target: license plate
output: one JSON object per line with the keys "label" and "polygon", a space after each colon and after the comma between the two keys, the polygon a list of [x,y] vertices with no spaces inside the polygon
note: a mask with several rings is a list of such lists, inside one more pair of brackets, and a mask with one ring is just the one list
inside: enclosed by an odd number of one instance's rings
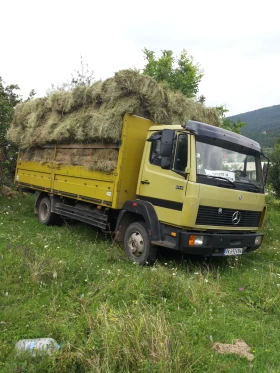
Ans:
{"label": "license plate", "polygon": [[238,255],[242,255],[242,253],[243,249],[241,248],[228,248],[230,249],[225,249],[224,251],[224,255],[231,256]]}

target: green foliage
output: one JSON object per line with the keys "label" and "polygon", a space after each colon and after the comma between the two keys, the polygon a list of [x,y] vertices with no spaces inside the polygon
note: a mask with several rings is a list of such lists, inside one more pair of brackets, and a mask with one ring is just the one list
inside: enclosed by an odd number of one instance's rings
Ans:
{"label": "green foliage", "polygon": [[162,57],[156,58],[155,53],[145,48],[144,51],[144,57],[147,62],[146,66],[144,67],[143,74],[151,76],[155,81],[167,84],[173,91],[179,91],[189,98],[195,97],[198,91],[198,86],[203,76],[203,73],[198,64],[194,64],[192,56],[188,56],[186,50],[182,51],[179,57],[175,57],[171,50],[162,50]]}
{"label": "green foliage", "polygon": [[[250,371],[259,372],[280,372],[279,357],[280,342],[279,335],[280,301],[279,285],[280,273],[279,257],[280,211],[279,201],[271,198],[264,230],[266,234],[264,245],[257,251],[243,257],[215,258],[208,260],[182,257],[173,251],[161,251],[161,256],[153,267],[141,267],[133,264],[126,259],[122,248],[96,230],[84,224],[66,224],[61,227],[49,227],[41,225],[33,215],[33,197],[18,197],[13,199],[1,197],[0,232],[0,256],[1,260],[0,283],[0,372],[47,373],[53,372],[78,373],[86,372],[107,373],[163,373],[189,373],[212,372],[237,373]],[[52,337],[62,344],[60,351],[53,356],[35,357],[15,354],[14,345],[20,338]],[[231,343],[237,339],[242,339],[250,346],[255,358],[251,363],[238,355],[230,354],[222,355],[213,351],[212,342]]]}
{"label": "green foliage", "polygon": [[279,197],[280,199],[280,136],[273,148],[271,153],[270,158],[271,163],[269,171],[269,183],[271,184],[274,191],[278,199]]}
{"label": "green foliage", "polygon": [[85,64],[81,55],[80,58],[80,65],[79,69],[75,69],[71,76],[70,80],[65,80],[67,81],[57,84],[51,84],[51,88],[47,90],[47,95],[49,95],[57,91],[70,91],[74,89],[75,87],[84,86],[89,86],[95,82],[94,74],[93,70],[89,70],[88,64]]}
{"label": "green foliage", "polygon": [[222,105],[217,107],[216,108],[216,109],[221,117],[222,121],[222,128],[229,130],[236,133],[241,134],[241,128],[245,126],[247,124],[239,119],[238,118],[235,122],[231,119],[226,117],[225,114],[229,111]]}
{"label": "green foliage", "polygon": [[7,142],[6,137],[7,130],[11,122],[13,117],[14,109],[15,105],[21,101],[21,98],[17,91],[19,90],[18,85],[6,85],[0,76],[0,186],[4,183],[8,183],[12,180],[14,172],[16,159],[16,148]]}

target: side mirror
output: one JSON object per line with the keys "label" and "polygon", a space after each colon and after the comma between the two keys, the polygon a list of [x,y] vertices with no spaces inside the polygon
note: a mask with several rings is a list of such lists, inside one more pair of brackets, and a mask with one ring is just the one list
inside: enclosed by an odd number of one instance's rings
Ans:
{"label": "side mirror", "polygon": [[[262,153],[261,154],[261,160],[263,165],[262,168],[262,173],[264,184],[265,185],[266,185],[268,174],[270,161],[269,158]],[[265,162],[264,160],[265,158]]]}
{"label": "side mirror", "polygon": [[171,165],[171,161],[170,158],[166,157],[162,157],[161,160],[161,168],[164,169],[169,169]]}
{"label": "side mirror", "polygon": [[263,175],[264,185],[266,185],[268,175],[268,171],[269,165],[268,163],[265,163],[264,162],[262,171]]}
{"label": "side mirror", "polygon": [[160,153],[159,153],[161,157],[161,168],[164,169],[170,169],[172,157],[173,147],[173,142],[175,134],[175,131],[166,129],[162,131],[162,132],[160,144]]}
{"label": "side mirror", "polygon": [[172,154],[173,146],[173,142],[175,133],[174,130],[170,130],[166,129],[162,131],[161,139],[160,156],[163,157],[171,158]]}

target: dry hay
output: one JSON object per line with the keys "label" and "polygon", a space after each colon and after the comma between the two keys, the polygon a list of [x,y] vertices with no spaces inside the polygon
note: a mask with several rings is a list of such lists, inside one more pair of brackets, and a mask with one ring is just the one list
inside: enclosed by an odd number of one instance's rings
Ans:
{"label": "dry hay", "polygon": [[250,361],[254,360],[254,355],[250,353],[249,354],[250,348],[243,340],[236,340],[234,344],[226,344],[220,343],[218,342],[213,344],[213,348],[219,353],[224,354],[228,354],[232,353],[240,355],[245,357]]}
{"label": "dry hay", "polygon": [[186,98],[183,94],[171,92],[166,86],[156,83],[151,77],[142,75],[135,70],[123,70],[103,82],[99,81],[90,86],[80,86],[69,92],[60,91],[52,93],[50,96],[29,101],[17,105],[13,122],[7,134],[8,140],[22,147],[30,148],[52,143],[68,143],[75,142],[86,143],[99,141],[108,142],[114,142],[120,141],[122,120],[125,113],[138,115],[150,119],[156,123],[167,124],[182,124],[191,119],[200,121],[219,126],[220,120],[215,109],[207,108],[191,99]]}
{"label": "dry hay", "polygon": [[24,161],[36,162],[41,164],[54,162],[54,164],[59,165],[67,165],[82,166],[87,168],[92,171],[93,170],[100,171],[108,173],[112,173],[116,169],[117,165],[118,157],[118,149],[62,149],[58,148],[56,152],[56,156],[54,161],[54,149],[34,148],[30,149],[25,149],[21,150],[20,157],[21,160]]}
{"label": "dry hay", "polygon": [[117,166],[118,156],[118,149],[58,149],[56,157],[56,163],[63,165],[72,164],[70,165],[82,166],[86,167],[90,170],[94,170],[99,171],[110,173],[115,170]]}
{"label": "dry hay", "polygon": [[20,160],[25,161],[34,162],[41,163],[39,164],[49,163],[53,162],[54,156],[54,150],[52,149],[35,148],[32,148],[28,149],[22,149],[20,152]]}
{"label": "dry hay", "polygon": [[12,189],[5,185],[3,185],[0,189],[0,196],[2,195],[8,197],[15,197],[19,195],[19,192],[17,191],[12,190]]}

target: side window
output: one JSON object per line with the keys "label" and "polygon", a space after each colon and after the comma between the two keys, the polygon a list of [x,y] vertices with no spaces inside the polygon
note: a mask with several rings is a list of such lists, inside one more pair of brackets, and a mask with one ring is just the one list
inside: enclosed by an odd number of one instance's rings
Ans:
{"label": "side window", "polygon": [[161,165],[161,156],[159,155],[160,149],[161,143],[160,145],[160,140],[155,140],[151,142],[150,162],[151,164],[159,166]]}
{"label": "side window", "polygon": [[187,168],[188,154],[188,136],[184,134],[180,134],[178,137],[177,142],[177,146],[175,159],[174,164],[174,169],[178,171],[185,171],[186,166]]}

